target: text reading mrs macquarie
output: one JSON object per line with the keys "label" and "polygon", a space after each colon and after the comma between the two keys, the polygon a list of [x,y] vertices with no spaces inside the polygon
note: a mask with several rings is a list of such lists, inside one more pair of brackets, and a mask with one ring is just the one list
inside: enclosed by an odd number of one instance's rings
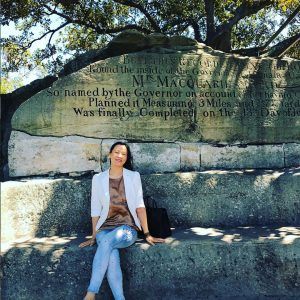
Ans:
{"label": "text reading mrs macquarie", "polygon": [[[205,141],[203,140],[226,142],[240,141],[245,142],[278,142],[299,140],[300,122],[300,87],[299,82],[300,62],[295,60],[247,59],[218,54],[214,55],[205,53],[195,54],[179,54],[145,53],[141,52],[137,54],[130,54],[108,59],[91,65],[59,82],[50,89],[46,90],[43,97],[47,103],[55,103],[54,107],[60,110],[61,122],[55,127],[72,128],[82,127],[93,132],[85,132],[87,136],[108,137],[116,137],[172,140]],[[51,117],[56,114],[52,110]]]}

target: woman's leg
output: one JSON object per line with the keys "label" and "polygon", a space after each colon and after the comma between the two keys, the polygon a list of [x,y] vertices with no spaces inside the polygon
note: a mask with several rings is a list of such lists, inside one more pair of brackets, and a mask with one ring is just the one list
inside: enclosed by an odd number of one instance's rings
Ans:
{"label": "woman's leg", "polygon": [[118,248],[124,248],[129,246],[134,243],[137,238],[137,232],[129,226],[125,225],[117,228],[116,233],[116,238],[119,242],[116,246],[111,253],[107,271],[107,279],[115,299],[116,300],[125,300],[123,290],[122,269],[121,271],[119,251]]}
{"label": "woman's leg", "polygon": [[[107,268],[107,264],[106,263],[109,259],[110,253],[107,251],[108,247],[99,247],[100,243],[104,242],[104,238],[108,233],[112,231],[113,230],[103,230],[96,234],[97,248],[96,252],[94,256],[92,267],[92,274],[89,286],[87,290],[89,292],[94,293],[98,293],[100,287]],[[107,241],[105,241],[106,245]]]}
{"label": "woman's leg", "polygon": [[113,249],[110,256],[107,272],[107,279],[115,299],[121,300],[125,299],[123,292],[123,281],[121,268],[120,263],[119,249]]}
{"label": "woman's leg", "polygon": [[[97,242],[98,246],[93,262],[92,276],[89,287],[88,286],[88,291],[94,293],[98,293],[110,260],[111,252],[112,254],[113,249],[120,248],[124,248],[129,246],[134,243],[137,237],[137,233],[131,226],[123,225],[118,227],[113,230],[106,230],[102,231],[96,235]],[[120,277],[121,270],[120,267],[120,262],[113,257],[112,261],[113,263],[109,273],[114,275],[118,274],[117,277]],[[122,286],[113,284],[111,287],[113,294],[120,295],[120,288],[122,291]],[[121,292],[123,298],[119,299],[124,299],[123,292]],[[122,279],[122,273],[121,276]]]}

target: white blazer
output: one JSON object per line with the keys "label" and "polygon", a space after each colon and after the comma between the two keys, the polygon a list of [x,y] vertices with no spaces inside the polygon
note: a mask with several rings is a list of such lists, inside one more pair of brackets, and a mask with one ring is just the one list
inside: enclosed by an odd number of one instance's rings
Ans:
{"label": "white blazer", "polygon": [[[109,187],[109,170],[94,175],[92,181],[91,204],[91,217],[101,216],[100,217],[96,225],[96,229],[97,231],[105,221],[108,215],[109,209],[110,200]],[[143,194],[141,180],[139,172],[129,170],[123,167],[123,174],[125,189],[126,198],[129,209],[132,215],[136,225],[141,229],[141,225],[137,216],[136,209],[140,207],[145,207],[143,198]]]}

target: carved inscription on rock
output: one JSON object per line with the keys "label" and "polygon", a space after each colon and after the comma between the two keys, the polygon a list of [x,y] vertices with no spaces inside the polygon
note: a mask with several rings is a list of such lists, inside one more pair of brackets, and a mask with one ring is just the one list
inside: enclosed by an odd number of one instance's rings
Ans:
{"label": "carved inscription on rock", "polygon": [[37,135],[52,135],[56,136],[73,135],[81,135],[90,137],[138,139],[164,141],[193,141],[257,143],[266,143],[300,141],[300,62],[295,60],[284,60],[241,58],[216,52],[212,55],[199,50],[194,53],[162,52],[141,52],[112,58],[92,64],[80,71],[58,81],[50,88],[36,95],[23,104],[16,113],[13,119],[13,128]]}

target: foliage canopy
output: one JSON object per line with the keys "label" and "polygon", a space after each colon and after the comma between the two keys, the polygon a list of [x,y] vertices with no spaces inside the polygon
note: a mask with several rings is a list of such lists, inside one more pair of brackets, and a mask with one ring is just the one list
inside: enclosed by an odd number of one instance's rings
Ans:
{"label": "foliage canopy", "polygon": [[8,73],[25,67],[30,70],[38,66],[46,67],[49,73],[55,73],[69,59],[88,50],[99,48],[117,34],[127,29],[134,29],[146,34],[157,32],[169,35],[184,35],[189,36],[216,49],[228,52],[232,51],[247,55],[257,55],[267,51],[268,42],[276,37],[277,41],[281,42],[280,37],[273,36],[280,16],[283,23],[294,11],[294,15],[289,22],[289,40],[279,44],[276,55],[281,55],[292,45],[299,40],[299,0],[193,0],[93,0],[2,0],[2,8],[1,25],[15,24],[20,33],[2,39],[4,57],[3,70]]}

